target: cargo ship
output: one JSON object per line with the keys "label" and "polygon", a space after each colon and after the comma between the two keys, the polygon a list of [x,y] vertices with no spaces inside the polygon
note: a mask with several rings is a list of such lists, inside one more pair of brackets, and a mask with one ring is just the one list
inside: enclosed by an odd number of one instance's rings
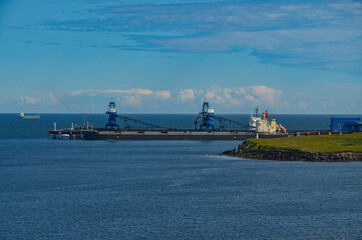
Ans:
{"label": "cargo ship", "polygon": [[[286,130],[281,124],[277,124],[274,115],[270,121],[267,111],[263,112],[263,116],[258,116],[258,108],[255,115],[251,114],[248,124],[232,120],[216,115],[214,109],[209,108],[209,103],[204,100],[201,111],[194,121],[195,129],[176,129],[157,125],[117,114],[117,110],[115,106],[115,102],[111,101],[107,112],[108,116],[108,120],[105,125],[105,127],[97,128],[85,124],[82,126],[73,127],[69,129],[57,130],[55,125],[53,131],[48,131],[48,135],[53,135],[53,139],[63,139],[63,137],[70,139],[97,140],[199,140],[207,141],[214,140],[243,140],[249,138],[264,138],[287,137],[288,135]],[[141,124],[145,128],[131,128],[130,122]],[[124,121],[124,127],[120,128],[116,119]],[[218,122],[218,128],[216,128],[215,122]],[[233,130],[230,126],[234,126]]]}
{"label": "cargo ship", "polygon": [[[220,140],[243,140],[256,137],[255,133],[251,131],[224,131],[216,130],[212,131],[178,130],[152,130],[148,129],[135,131],[120,131],[98,130],[96,129],[92,131],[83,132],[83,139],[86,140],[194,140],[198,141],[203,140],[203,141]],[[283,137],[288,136],[283,133],[259,133],[259,138],[268,138]]]}
{"label": "cargo ship", "polygon": [[40,119],[40,115],[38,113],[37,115],[25,116],[25,114],[21,112],[18,116],[19,119]]}

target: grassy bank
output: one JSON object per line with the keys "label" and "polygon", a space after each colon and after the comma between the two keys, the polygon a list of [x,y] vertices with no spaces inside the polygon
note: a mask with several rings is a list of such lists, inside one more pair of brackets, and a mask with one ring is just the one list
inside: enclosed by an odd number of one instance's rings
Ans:
{"label": "grassy bank", "polygon": [[362,133],[355,133],[357,134],[334,135],[312,136],[307,136],[293,137],[283,138],[261,139],[249,139],[245,141],[243,145],[243,149],[250,151],[287,151],[298,150],[303,152],[316,153],[327,153],[350,152],[358,153],[362,152]]}

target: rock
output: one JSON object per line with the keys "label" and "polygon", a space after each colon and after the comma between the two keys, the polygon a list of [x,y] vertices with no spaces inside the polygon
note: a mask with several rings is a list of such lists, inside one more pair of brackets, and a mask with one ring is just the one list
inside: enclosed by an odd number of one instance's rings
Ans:
{"label": "rock", "polygon": [[255,151],[251,151],[244,148],[241,144],[238,149],[229,150],[222,153],[219,155],[223,155],[235,157],[253,159],[268,160],[291,161],[302,161],[325,162],[341,162],[358,161],[362,161],[362,153],[343,152],[337,153],[314,153],[304,152],[296,150],[286,151],[265,151],[259,150]]}

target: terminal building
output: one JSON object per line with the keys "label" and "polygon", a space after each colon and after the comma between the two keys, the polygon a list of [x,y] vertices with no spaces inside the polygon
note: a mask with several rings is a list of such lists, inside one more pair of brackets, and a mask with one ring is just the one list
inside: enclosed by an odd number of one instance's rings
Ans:
{"label": "terminal building", "polygon": [[331,126],[331,131],[338,132],[358,132],[362,131],[362,123],[360,118],[331,118],[331,123],[330,128]]}

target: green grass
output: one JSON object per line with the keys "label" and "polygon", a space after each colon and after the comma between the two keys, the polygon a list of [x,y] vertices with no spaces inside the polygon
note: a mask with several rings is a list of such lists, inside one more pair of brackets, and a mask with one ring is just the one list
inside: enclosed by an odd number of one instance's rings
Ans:
{"label": "green grass", "polygon": [[249,151],[290,151],[297,150],[305,152],[317,153],[338,152],[362,152],[362,133],[354,133],[356,134],[332,135],[310,136],[290,137],[284,138],[262,139],[249,139],[244,142],[243,148]]}

